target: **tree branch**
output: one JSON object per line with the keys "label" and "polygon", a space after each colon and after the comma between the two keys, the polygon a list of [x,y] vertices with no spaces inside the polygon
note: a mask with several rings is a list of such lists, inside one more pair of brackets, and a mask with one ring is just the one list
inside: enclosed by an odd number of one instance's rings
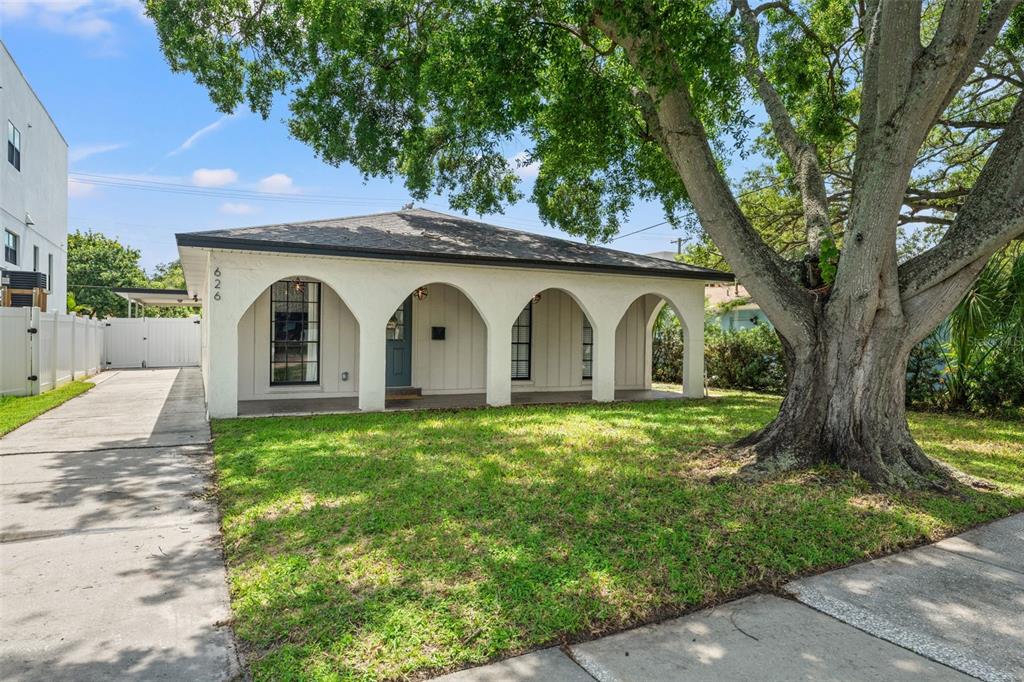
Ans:
{"label": "tree branch", "polygon": [[796,177],[803,204],[808,247],[811,254],[818,254],[822,240],[826,235],[834,240],[828,215],[828,202],[824,180],[820,168],[815,146],[802,139],[793,125],[790,114],[781,98],[760,67],[760,54],[758,44],[760,33],[760,26],[756,15],[746,0],[734,0],[734,8],[738,11],[745,30],[744,48],[746,55],[745,71],[747,79],[756,90],[764,103],[775,135],[780,145],[796,171]]}
{"label": "tree branch", "polygon": [[980,259],[985,260],[1012,239],[1024,235],[1024,96],[1019,96],[1005,131],[999,140],[973,188],[947,232],[936,246],[900,266],[901,297],[910,305],[917,296],[928,295],[929,290],[952,279],[955,275]]}
{"label": "tree branch", "polygon": [[[995,43],[1002,28],[1015,8],[1023,0],[996,0],[989,10],[984,22],[973,34],[973,38],[964,59],[955,76],[951,79],[939,110],[940,113],[946,108],[969,77],[975,66]],[[953,6],[962,4],[958,2],[950,2],[944,10],[940,25],[940,32],[942,31],[941,22],[946,20],[946,12]],[[956,34],[952,28],[944,36],[945,43],[951,43],[955,38]],[[966,2],[962,5],[976,5],[979,12],[981,3]],[[961,26],[967,17],[960,16],[961,33],[965,27]],[[978,21],[976,12],[970,12],[974,17],[975,27]],[[932,42],[939,38],[938,32]],[[961,7],[960,12],[964,11]]]}
{"label": "tree branch", "polygon": [[[638,93],[639,107],[652,132],[659,140],[678,173],[703,227],[712,238],[739,278],[758,301],[780,333],[793,340],[807,340],[814,334],[812,310],[813,296],[788,274],[786,261],[766,244],[744,215],[721,173],[708,141],[707,132],[694,110],[687,87],[669,50],[656,31],[644,31],[642,37],[632,36],[599,14],[595,20],[596,26],[620,48],[646,84],[646,92]],[[665,86],[666,73],[671,75],[672,86]]]}

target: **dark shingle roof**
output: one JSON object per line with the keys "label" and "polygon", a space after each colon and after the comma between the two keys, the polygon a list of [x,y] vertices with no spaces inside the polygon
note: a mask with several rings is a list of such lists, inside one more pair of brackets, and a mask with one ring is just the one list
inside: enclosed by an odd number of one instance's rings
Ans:
{"label": "dark shingle roof", "polygon": [[394,212],[345,218],[176,234],[179,247],[200,247],[390,259],[566,269],[677,277],[706,280],[733,281],[731,274],[651,257],[499,227],[468,219],[423,209],[411,209]]}

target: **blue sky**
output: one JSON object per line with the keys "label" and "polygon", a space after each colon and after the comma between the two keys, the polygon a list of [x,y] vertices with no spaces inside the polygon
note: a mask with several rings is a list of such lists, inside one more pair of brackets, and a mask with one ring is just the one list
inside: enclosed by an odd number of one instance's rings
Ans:
{"label": "blue sky", "polygon": [[[228,117],[215,110],[205,91],[187,75],[172,74],[163,59],[153,27],[135,0],[0,0],[0,35],[69,143],[69,230],[91,229],[113,235],[142,252],[142,265],[148,269],[177,257],[173,234],[177,232],[397,210],[410,199],[401,183],[377,180],[364,181],[353,167],[334,168],[317,160],[308,147],[290,138],[283,120],[287,112],[283,102],[267,121],[245,110]],[[542,226],[534,205],[524,201],[500,215],[481,216],[490,223],[566,238],[566,234]],[[610,246],[640,253],[676,248],[670,241],[679,234],[666,225],[614,241]],[[664,220],[658,206],[641,206],[634,211],[623,234]],[[421,206],[448,211],[444,197],[435,197]],[[530,169],[523,171],[523,190],[529,194]],[[510,158],[524,150],[511,146],[507,151]]]}

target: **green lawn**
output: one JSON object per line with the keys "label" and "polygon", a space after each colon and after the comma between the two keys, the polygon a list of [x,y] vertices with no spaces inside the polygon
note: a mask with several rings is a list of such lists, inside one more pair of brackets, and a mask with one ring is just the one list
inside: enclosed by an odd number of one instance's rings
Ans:
{"label": "green lawn", "polygon": [[811,571],[818,571],[926,541],[1024,508],[1024,422],[916,414],[911,419],[916,436],[930,454],[999,484],[994,491],[959,490],[955,495],[879,493],[846,473],[825,469],[753,485],[734,480],[735,464],[705,446],[726,443],[770,420],[778,398],[734,393],[705,401],[546,407],[221,421],[214,424],[216,459],[235,625],[256,679],[384,679],[420,677],[567,640],[582,639],[722,600]]}
{"label": "green lawn", "polygon": [[6,396],[0,397],[0,436],[3,436],[47,411],[56,407],[70,399],[85,392],[94,387],[94,384],[80,381],[74,381],[58,388],[36,396],[18,397]]}

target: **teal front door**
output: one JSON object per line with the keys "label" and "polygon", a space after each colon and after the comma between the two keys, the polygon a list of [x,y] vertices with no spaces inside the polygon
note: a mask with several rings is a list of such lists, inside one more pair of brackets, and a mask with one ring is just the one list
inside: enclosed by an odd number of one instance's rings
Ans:
{"label": "teal front door", "polygon": [[395,312],[386,327],[386,387],[406,387],[411,385],[411,332],[412,300],[410,295]]}

